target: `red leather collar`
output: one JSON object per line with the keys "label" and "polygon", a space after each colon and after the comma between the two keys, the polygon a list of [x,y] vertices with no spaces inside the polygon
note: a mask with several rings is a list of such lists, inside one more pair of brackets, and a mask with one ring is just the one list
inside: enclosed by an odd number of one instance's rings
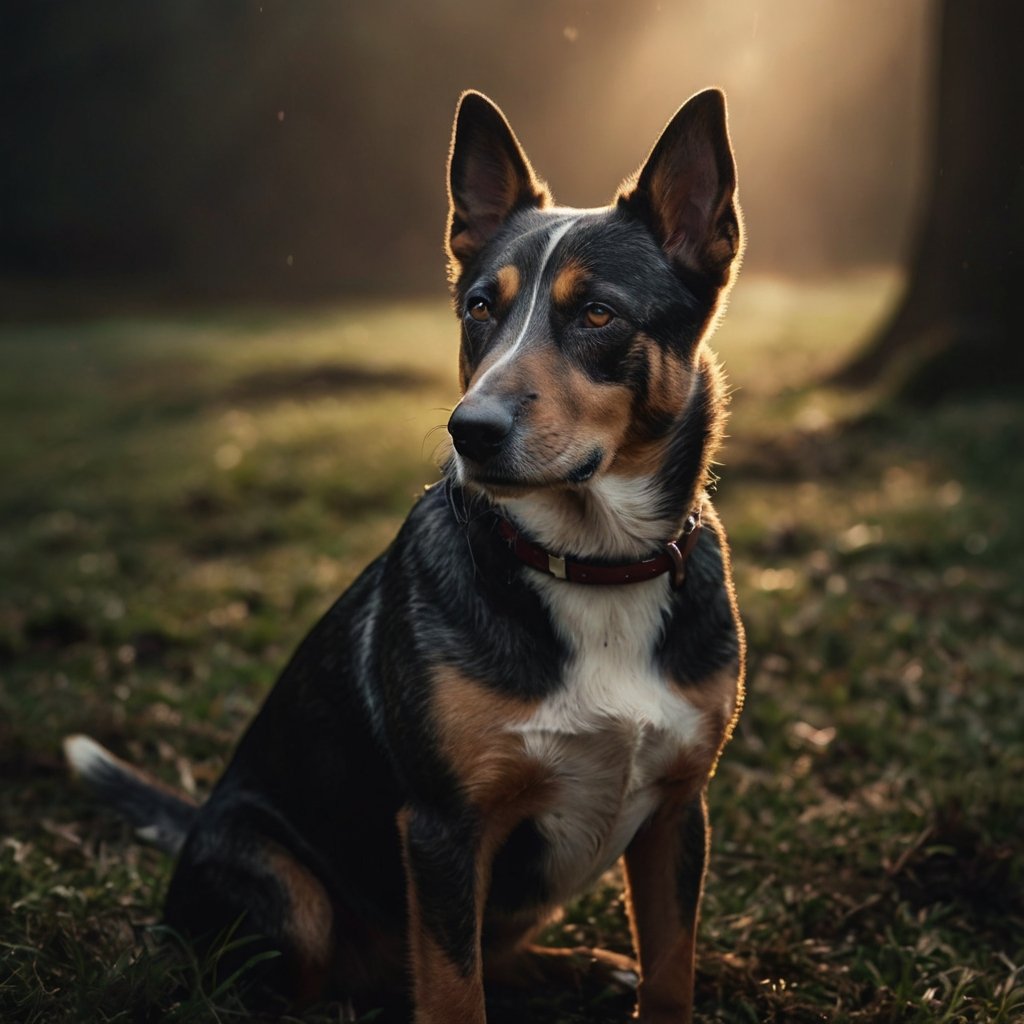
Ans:
{"label": "red leather collar", "polygon": [[648,559],[627,563],[590,563],[567,557],[556,556],[530,541],[512,524],[503,518],[499,518],[499,531],[521,563],[557,578],[577,583],[595,585],[619,585],[646,581],[670,571],[672,587],[677,589],[685,582],[687,562],[702,529],[701,510],[699,506],[687,518],[680,536],[666,543],[662,551]]}

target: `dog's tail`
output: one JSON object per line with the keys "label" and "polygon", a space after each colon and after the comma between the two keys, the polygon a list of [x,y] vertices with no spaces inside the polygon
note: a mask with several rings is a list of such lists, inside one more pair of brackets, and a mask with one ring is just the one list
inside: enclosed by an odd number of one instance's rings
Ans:
{"label": "dog's tail", "polygon": [[118,758],[92,739],[83,735],[72,735],[63,740],[64,752],[73,772],[102,800],[110,805],[133,825],[140,840],[175,855],[181,848],[198,811],[198,805],[189,798],[174,791]]}

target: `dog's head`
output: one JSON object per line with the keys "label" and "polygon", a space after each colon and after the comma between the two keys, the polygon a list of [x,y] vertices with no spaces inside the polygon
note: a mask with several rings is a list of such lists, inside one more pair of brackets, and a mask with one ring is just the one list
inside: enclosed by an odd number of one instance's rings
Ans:
{"label": "dog's head", "polygon": [[700,343],[712,324],[741,252],[741,220],[735,197],[736,177],[722,92],[710,89],[693,96],[672,118],[640,170],[622,185],[610,207],[582,210],[554,206],[547,186],[538,179],[502,112],[480,93],[468,92],[461,99],[455,121],[449,167],[450,209],[447,241],[455,305],[463,326],[459,374],[464,396],[449,420],[455,470],[461,482],[498,496],[520,495],[539,488],[580,488],[605,475],[653,476],[670,453],[670,439],[691,398]]}

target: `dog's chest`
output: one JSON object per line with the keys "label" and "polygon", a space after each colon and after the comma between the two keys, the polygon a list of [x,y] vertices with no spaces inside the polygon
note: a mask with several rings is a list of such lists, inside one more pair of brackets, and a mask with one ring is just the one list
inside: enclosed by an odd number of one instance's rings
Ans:
{"label": "dog's chest", "polygon": [[662,580],[625,587],[583,588],[543,580],[541,589],[555,622],[573,651],[564,686],[514,729],[521,734],[527,755],[547,767],[554,780],[554,801],[536,821],[548,847],[545,874],[552,899],[558,902],[592,884],[622,853],[636,831],[659,803],[659,779],[682,752],[700,742],[702,715],[657,670],[653,653],[661,636],[668,591]]}

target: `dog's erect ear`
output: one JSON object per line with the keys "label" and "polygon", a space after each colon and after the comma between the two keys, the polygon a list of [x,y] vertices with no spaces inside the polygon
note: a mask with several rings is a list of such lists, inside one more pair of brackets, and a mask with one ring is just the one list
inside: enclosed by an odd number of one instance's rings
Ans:
{"label": "dog's erect ear", "polygon": [[664,130],[640,171],[621,186],[617,201],[646,222],[669,257],[682,266],[724,280],[731,264],[741,249],[740,214],[735,201],[736,173],[727,127],[725,96],[719,89],[709,89],[696,94],[681,107]]}
{"label": "dog's erect ear", "polygon": [[544,207],[550,203],[550,195],[544,183],[538,180],[504,115],[492,102],[480,93],[467,91],[460,99],[455,119],[449,161],[449,192],[450,206],[447,241],[449,254],[456,266],[465,262],[480,250],[514,211],[526,206]]}

